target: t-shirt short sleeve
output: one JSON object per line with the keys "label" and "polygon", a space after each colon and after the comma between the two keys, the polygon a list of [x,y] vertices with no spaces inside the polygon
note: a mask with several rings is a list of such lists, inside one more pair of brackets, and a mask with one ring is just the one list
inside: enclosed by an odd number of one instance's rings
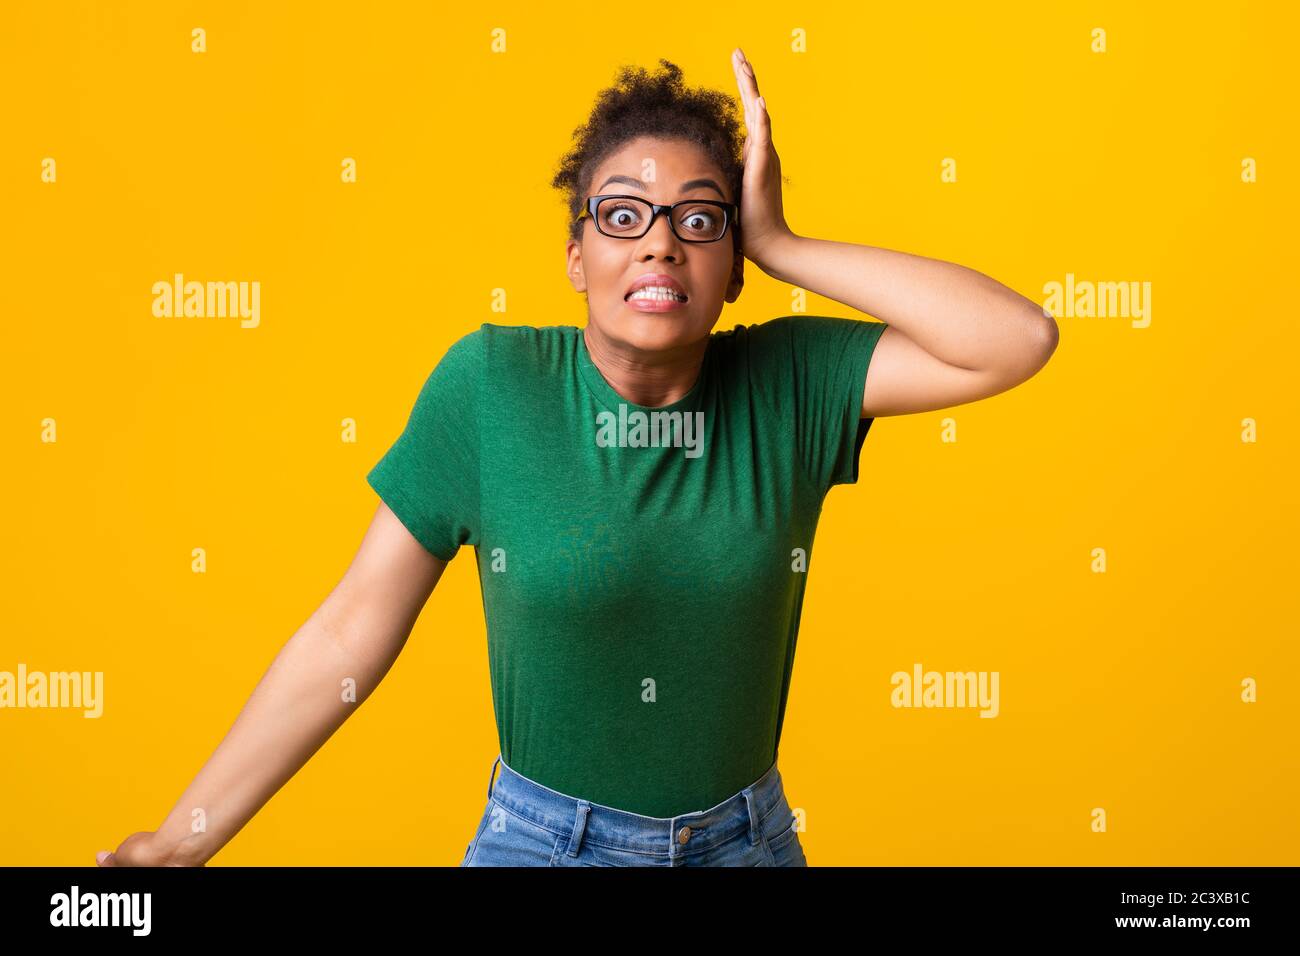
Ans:
{"label": "t-shirt short sleeve", "polygon": [[823,494],[836,484],[855,484],[858,479],[860,450],[874,418],[861,418],[866,375],[878,340],[888,326],[880,322],[834,317],[798,315],[785,316],[751,327],[751,364],[759,375],[772,378],[760,386],[771,397],[778,414],[790,416],[798,456],[810,481]]}
{"label": "t-shirt short sleeve", "polygon": [[453,343],[426,379],[412,407],[403,431],[367,475],[367,482],[422,546],[446,562],[456,554],[461,544],[478,542],[480,505],[479,494],[479,406],[484,365],[484,334],[482,327]]}

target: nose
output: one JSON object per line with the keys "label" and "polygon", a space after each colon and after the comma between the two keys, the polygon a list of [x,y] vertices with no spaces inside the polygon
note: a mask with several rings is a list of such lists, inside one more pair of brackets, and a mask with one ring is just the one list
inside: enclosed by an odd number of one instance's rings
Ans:
{"label": "nose", "polygon": [[643,260],[649,256],[679,262],[682,251],[682,244],[672,229],[667,213],[658,217],[644,236],[639,239],[636,252],[639,259]]}

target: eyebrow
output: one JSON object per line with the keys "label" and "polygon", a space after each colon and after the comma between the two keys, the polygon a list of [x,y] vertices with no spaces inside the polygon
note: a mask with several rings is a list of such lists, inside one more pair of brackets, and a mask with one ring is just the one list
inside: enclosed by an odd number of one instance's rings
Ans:
{"label": "eyebrow", "polygon": [[[696,188],[708,188],[714,190],[725,201],[726,197],[724,192],[714,180],[707,178],[691,179],[682,184],[680,192],[684,193]],[[646,188],[641,181],[633,177],[620,175],[612,175],[597,189],[598,194],[613,182],[634,187],[644,192]]]}

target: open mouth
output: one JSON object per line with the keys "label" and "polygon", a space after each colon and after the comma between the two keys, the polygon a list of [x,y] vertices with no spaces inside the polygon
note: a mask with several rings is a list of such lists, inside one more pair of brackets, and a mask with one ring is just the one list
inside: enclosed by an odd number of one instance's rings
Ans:
{"label": "open mouth", "polygon": [[641,300],[656,301],[673,301],[683,303],[688,302],[688,296],[664,286],[645,286],[625,295],[625,301]]}
{"label": "open mouth", "polygon": [[671,275],[663,272],[647,272],[637,277],[630,285],[624,296],[624,302],[636,302],[668,304],[680,304],[688,301],[688,296],[679,281]]}

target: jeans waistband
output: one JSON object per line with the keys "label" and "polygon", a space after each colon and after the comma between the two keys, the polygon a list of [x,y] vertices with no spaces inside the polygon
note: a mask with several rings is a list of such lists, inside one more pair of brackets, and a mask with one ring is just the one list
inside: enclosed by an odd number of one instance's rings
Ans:
{"label": "jeans waistband", "polygon": [[575,857],[584,841],[608,847],[663,857],[679,857],[719,846],[745,832],[751,844],[757,845],[761,837],[760,823],[779,805],[784,794],[776,760],[757,780],[711,808],[668,817],[652,817],[624,811],[553,790],[511,769],[499,753],[494,761],[488,787],[488,798],[541,828],[569,836],[566,853]]}

